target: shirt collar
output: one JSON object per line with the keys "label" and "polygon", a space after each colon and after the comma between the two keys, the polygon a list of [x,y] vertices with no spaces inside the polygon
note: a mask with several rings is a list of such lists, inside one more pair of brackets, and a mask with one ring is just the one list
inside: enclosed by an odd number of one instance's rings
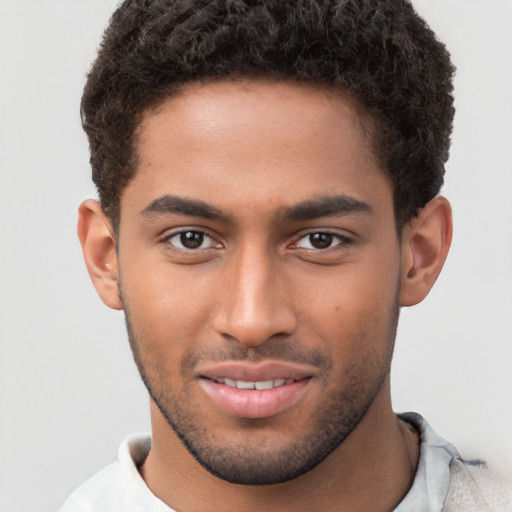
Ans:
{"label": "shirt collar", "polygon": [[[420,455],[416,475],[410,490],[395,510],[395,512],[442,512],[448,492],[450,477],[450,464],[453,459],[459,459],[460,455],[454,446],[436,433],[421,415],[412,412],[397,415],[400,419],[412,425],[418,432],[421,438]],[[127,503],[133,511],[142,511],[150,509],[156,512],[173,512],[170,508],[151,492],[137,470],[143,463],[149,452],[151,445],[151,436],[147,434],[136,434],[127,438],[119,448],[118,458],[121,470],[121,476]]]}
{"label": "shirt collar", "polygon": [[408,512],[412,510],[416,512],[442,512],[448,492],[450,479],[450,464],[453,459],[460,458],[458,451],[452,444],[434,432],[428,423],[422,416],[416,413],[405,413],[397,415],[400,419],[410,424],[419,432],[421,440],[419,461],[413,485],[402,501],[395,510],[395,512]]}

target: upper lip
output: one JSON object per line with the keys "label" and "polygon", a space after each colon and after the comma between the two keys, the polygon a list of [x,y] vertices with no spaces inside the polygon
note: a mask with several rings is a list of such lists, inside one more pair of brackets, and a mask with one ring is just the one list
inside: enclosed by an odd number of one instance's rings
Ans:
{"label": "upper lip", "polygon": [[229,379],[250,382],[268,381],[273,380],[284,379],[301,380],[313,376],[313,370],[307,365],[303,365],[294,363],[271,361],[266,361],[255,363],[232,361],[219,363],[205,366],[198,369],[197,373],[199,377],[207,378],[212,380]]}

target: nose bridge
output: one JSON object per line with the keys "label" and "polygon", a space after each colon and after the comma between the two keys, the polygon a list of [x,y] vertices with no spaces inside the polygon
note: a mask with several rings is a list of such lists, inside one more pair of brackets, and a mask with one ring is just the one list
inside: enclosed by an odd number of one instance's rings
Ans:
{"label": "nose bridge", "polygon": [[279,269],[279,257],[263,245],[253,242],[243,245],[227,265],[220,306],[215,317],[215,327],[218,332],[236,339],[240,343],[246,346],[256,346],[277,335],[289,335],[295,330],[296,326],[295,316],[283,276]]}

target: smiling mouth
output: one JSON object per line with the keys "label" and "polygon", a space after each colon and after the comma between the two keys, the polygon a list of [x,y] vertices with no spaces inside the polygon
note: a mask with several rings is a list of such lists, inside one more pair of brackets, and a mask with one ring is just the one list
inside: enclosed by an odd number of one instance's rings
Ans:
{"label": "smiling mouth", "polygon": [[224,384],[229,387],[234,388],[241,390],[267,390],[284,386],[296,382],[294,379],[279,379],[273,380],[251,381],[235,380],[227,378],[218,378],[212,380],[220,384]]}
{"label": "smiling mouth", "polygon": [[298,403],[305,394],[311,381],[311,377],[307,377],[297,380],[289,378],[283,378],[263,380],[238,380],[227,378],[210,378],[204,377],[199,380],[203,390],[217,409],[230,416],[244,418],[261,418],[273,416],[284,411]]}
{"label": "smiling mouth", "polygon": [[273,416],[293,407],[308,394],[318,369],[310,365],[283,361],[267,361],[255,363],[243,361],[229,361],[207,364],[197,370],[196,374],[200,387],[207,397],[206,402],[218,411],[231,417],[252,418],[261,418]]}

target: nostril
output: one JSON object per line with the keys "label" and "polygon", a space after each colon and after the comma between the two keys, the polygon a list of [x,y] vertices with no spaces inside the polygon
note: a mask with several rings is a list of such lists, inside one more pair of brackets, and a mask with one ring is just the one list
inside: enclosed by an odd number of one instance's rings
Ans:
{"label": "nostril", "polygon": [[289,312],[282,312],[274,311],[266,317],[260,314],[259,317],[239,317],[235,318],[227,316],[218,315],[214,322],[214,327],[217,332],[223,336],[232,338],[245,347],[253,347],[261,345],[272,338],[290,336],[296,329],[296,322],[294,316]]}
{"label": "nostril", "polygon": [[214,315],[214,327],[218,333],[233,338],[239,343],[246,347],[257,346],[276,336],[286,336],[291,334],[296,330],[297,324],[296,316],[290,300],[290,294],[285,285],[282,274],[273,262],[271,256],[265,251],[266,243],[256,244],[253,239],[251,243],[242,247],[236,261],[232,261],[224,280],[222,294]]}

